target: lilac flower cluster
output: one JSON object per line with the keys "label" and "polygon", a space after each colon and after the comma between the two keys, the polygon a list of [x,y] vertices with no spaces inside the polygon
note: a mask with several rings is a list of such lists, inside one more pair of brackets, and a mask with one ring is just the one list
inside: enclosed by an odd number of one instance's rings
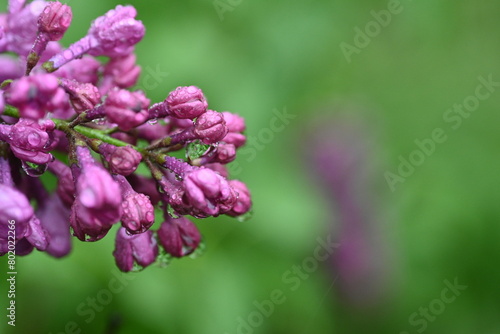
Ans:
{"label": "lilac flower cluster", "polygon": [[[187,216],[202,218],[224,214],[234,217],[247,217],[251,207],[251,198],[247,186],[239,180],[229,180],[225,165],[235,159],[236,150],[246,142],[244,119],[235,114],[210,110],[203,92],[196,86],[178,87],[161,102],[152,104],[143,92],[131,90],[141,73],[134,54],[134,45],[144,37],[145,29],[141,21],[136,20],[136,9],[131,6],[118,6],[93,22],[86,36],[64,49],[59,42],[72,21],[72,8],[59,2],[10,0],[7,12],[0,15],[0,256],[8,252],[8,221],[15,221],[15,250],[18,255],[28,254],[35,248],[56,257],[66,256],[71,251],[71,234],[83,242],[101,240],[115,224],[119,224],[113,255],[119,268],[124,272],[145,267],[166,256],[181,257],[191,254],[200,246],[201,236],[196,226]],[[153,231],[156,210],[163,211],[163,222]],[[45,176],[52,174],[57,180],[57,186],[52,190]],[[186,160],[173,157],[171,152],[185,151]],[[102,65],[96,56],[104,56],[109,59]]]}

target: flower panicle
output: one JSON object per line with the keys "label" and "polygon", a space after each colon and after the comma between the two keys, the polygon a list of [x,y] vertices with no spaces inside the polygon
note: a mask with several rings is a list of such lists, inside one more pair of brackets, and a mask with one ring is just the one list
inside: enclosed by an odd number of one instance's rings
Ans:
{"label": "flower panicle", "polygon": [[[194,253],[200,246],[202,237],[193,219],[227,215],[233,217],[242,216],[251,210],[251,197],[247,186],[239,180],[231,180],[226,165],[236,159],[238,150],[246,142],[244,117],[226,111],[220,112],[210,109],[203,91],[197,86],[180,86],[167,93],[163,101],[152,102],[143,91],[129,89],[137,83],[141,70],[134,52],[135,46],[144,37],[145,28],[133,6],[117,6],[92,22],[86,35],[65,49],[59,42],[71,24],[73,16],[71,6],[55,1],[29,1],[9,1],[8,11],[3,14],[0,36],[0,53],[9,53],[0,56],[0,76],[4,80],[0,87],[0,256],[10,251],[7,241],[10,221],[16,221],[15,252],[19,255],[27,255],[36,249],[57,257],[67,256],[71,251],[73,237],[85,242],[94,242],[106,237],[114,225],[119,225],[113,254],[118,268],[126,272],[144,268],[167,257],[181,258]],[[56,179],[55,189],[46,189],[46,174]],[[179,159],[171,153],[184,150],[187,158]]]}

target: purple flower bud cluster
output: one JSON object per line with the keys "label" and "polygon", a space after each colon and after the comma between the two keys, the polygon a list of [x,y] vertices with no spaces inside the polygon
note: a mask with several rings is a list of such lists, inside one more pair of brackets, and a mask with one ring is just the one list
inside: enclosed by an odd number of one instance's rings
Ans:
{"label": "purple flower bud cluster", "polygon": [[[136,63],[135,46],[144,36],[145,29],[133,6],[118,6],[95,20],[86,35],[65,49],[59,42],[71,23],[73,15],[70,6],[54,1],[37,0],[28,3],[9,0],[9,11],[0,15],[0,54],[0,74],[1,81],[0,90],[0,256],[14,249],[17,255],[26,255],[36,249],[57,257],[66,256],[72,249],[72,235],[81,241],[93,242],[104,238],[116,224],[117,228],[114,255],[118,267],[123,271],[130,271],[145,267],[170,257],[182,257],[192,254],[200,247],[202,237],[195,224],[188,216],[196,218],[216,217],[222,214],[242,219],[248,216],[252,203],[248,187],[240,180],[230,180],[225,165],[235,159],[237,149],[246,142],[244,119],[236,114],[211,110],[201,89],[194,86],[176,87],[163,101],[153,104],[143,91],[129,89],[137,83],[141,70]],[[185,154],[185,160],[173,157],[171,153],[178,151]],[[97,56],[107,57],[103,65]]]}

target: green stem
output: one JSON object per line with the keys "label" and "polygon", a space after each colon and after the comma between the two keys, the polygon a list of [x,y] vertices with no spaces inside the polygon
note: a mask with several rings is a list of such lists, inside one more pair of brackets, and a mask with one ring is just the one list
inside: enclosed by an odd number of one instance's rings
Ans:
{"label": "green stem", "polygon": [[[143,153],[143,150],[135,146],[112,137],[108,136],[109,130],[101,130],[95,129],[80,125],[75,126],[74,128],[70,128],[70,122],[55,118],[50,119],[56,124],[56,128],[68,134],[74,131],[88,138],[98,139],[102,141],[118,147],[131,146],[139,152]],[[9,105],[5,105],[3,115],[19,118],[20,116],[18,111],[16,108]]]}
{"label": "green stem", "polygon": [[16,108],[9,105],[5,105],[5,108],[3,114],[4,115],[8,116],[13,117],[19,118],[20,117],[17,109]]}

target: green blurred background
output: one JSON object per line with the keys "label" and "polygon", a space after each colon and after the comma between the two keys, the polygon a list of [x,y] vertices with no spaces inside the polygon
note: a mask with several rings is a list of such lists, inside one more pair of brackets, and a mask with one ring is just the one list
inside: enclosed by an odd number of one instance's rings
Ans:
{"label": "green blurred background", "polygon": [[[88,322],[76,309],[108,287],[116,272],[112,254],[115,229],[101,242],[84,244],[75,239],[73,252],[59,261],[39,252],[18,259],[16,330],[0,321],[1,333],[72,333],[72,321],[84,333],[274,333],[455,333],[500,333],[500,233],[499,186],[500,92],[495,91],[455,130],[442,119],[445,111],[474,93],[481,76],[500,81],[499,1],[402,0],[402,11],[348,62],[339,46],[344,42],[353,45],[356,31],[375,19],[370,12],[387,9],[388,1],[348,0],[303,1],[221,0],[222,20],[212,0],[131,0],[147,29],[146,36],[137,47],[137,58],[144,71],[139,84],[156,103],[177,86],[195,84],[203,89],[213,110],[228,110],[246,117],[248,137],[258,138],[270,125],[274,110],[285,111],[295,116],[282,131],[274,132],[271,139],[248,146],[257,154],[246,153],[237,160],[241,171],[236,175],[250,186],[254,203],[254,218],[243,223],[226,217],[197,221],[207,246],[204,255],[193,259],[174,260],[167,268],[152,267],[130,276],[126,286]],[[312,256],[320,238],[333,230],[333,239],[343,247],[341,237],[335,233],[342,224],[333,198],[317,185],[323,184],[308,154],[317,147],[309,143],[319,120],[333,129],[339,129],[338,114],[354,114],[365,130],[362,141],[370,144],[369,179],[363,193],[364,203],[373,207],[369,225],[378,233],[367,233],[374,250],[367,257],[385,263],[373,271],[374,278],[383,276],[378,297],[364,299],[366,287],[339,283],[332,260],[323,262],[293,291],[282,277],[288,270]],[[444,129],[447,137],[414,173],[391,191],[384,177],[385,171],[397,172],[400,154],[406,158],[416,149],[415,139],[429,138],[436,127]],[[62,42],[67,45],[85,34],[90,21],[121,2],[108,0],[70,0],[74,15],[73,23]],[[409,322],[412,314],[440,299],[446,280],[453,283],[455,278],[467,289],[424,325]],[[239,324],[258,310],[254,303],[269,299],[273,290],[280,289],[287,299],[251,328],[244,328]],[[6,258],[0,258],[2,315],[6,306]],[[370,272],[353,280],[371,284]],[[356,302],[344,296],[358,292],[362,297]],[[160,71],[156,85],[150,78]]]}

